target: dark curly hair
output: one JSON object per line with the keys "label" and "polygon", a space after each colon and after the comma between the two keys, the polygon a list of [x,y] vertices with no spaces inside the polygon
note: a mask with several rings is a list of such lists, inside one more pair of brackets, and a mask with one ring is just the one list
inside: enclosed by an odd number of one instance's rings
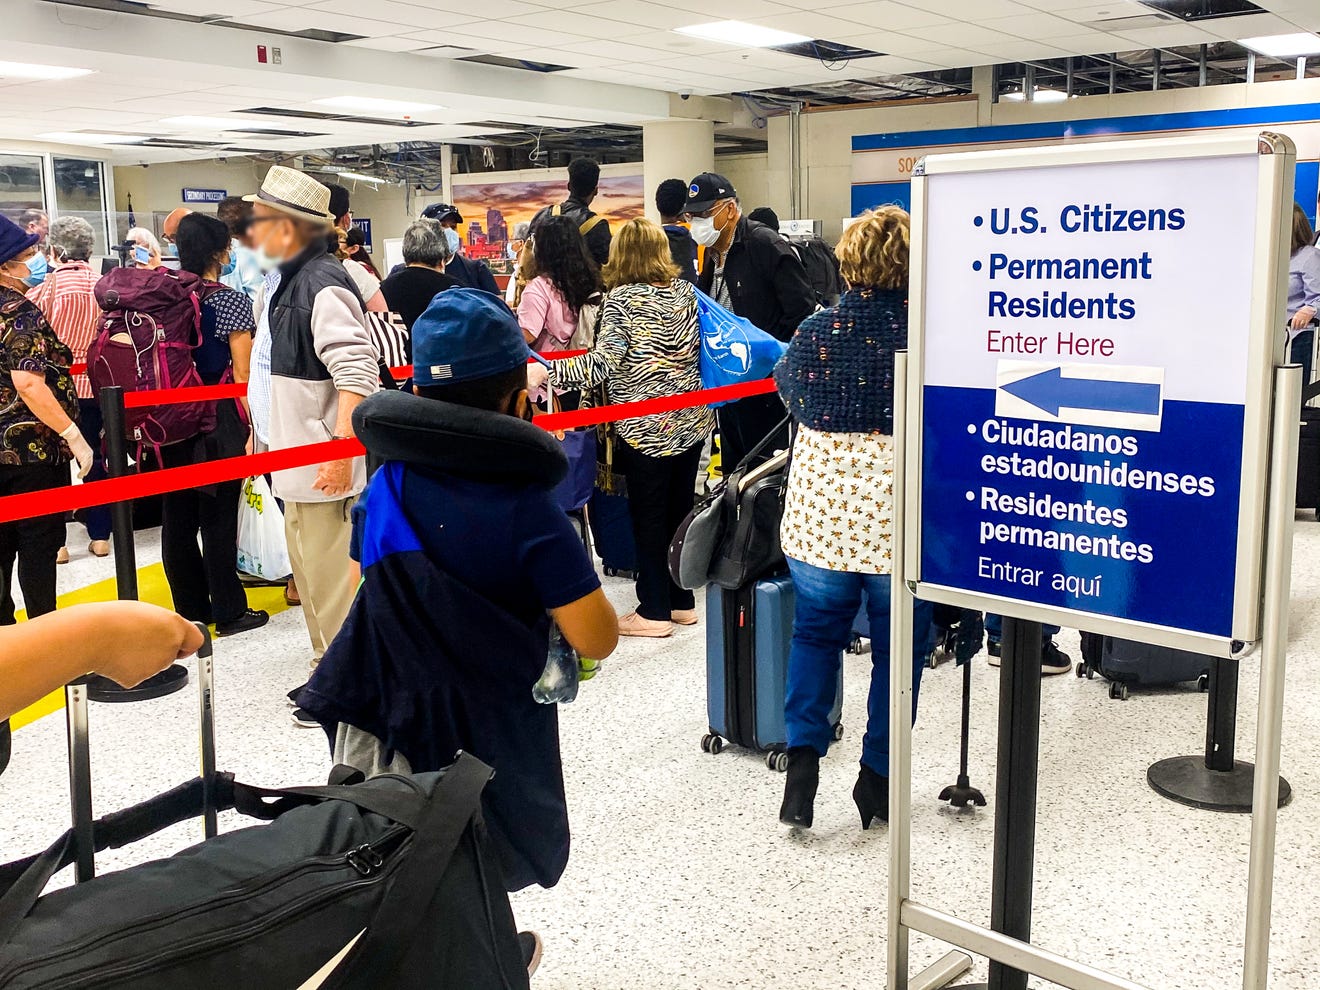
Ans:
{"label": "dark curly hair", "polygon": [[580,310],[602,287],[600,271],[588,250],[577,223],[565,216],[549,216],[538,226],[534,236],[534,258],[538,273],[547,277],[574,311]]}
{"label": "dark curly hair", "polygon": [[223,221],[205,214],[191,213],[180,221],[175,238],[181,269],[201,276],[213,267],[220,255],[230,250],[231,240],[229,228]]}

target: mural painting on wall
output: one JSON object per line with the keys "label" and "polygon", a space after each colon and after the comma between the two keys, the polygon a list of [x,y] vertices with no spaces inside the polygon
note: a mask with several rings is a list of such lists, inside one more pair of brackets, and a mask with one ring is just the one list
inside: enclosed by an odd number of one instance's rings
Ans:
{"label": "mural painting on wall", "polygon": [[[508,274],[513,271],[510,244],[519,223],[529,222],[544,207],[562,202],[567,196],[564,178],[538,181],[504,182],[454,182],[454,205],[465,220],[459,230],[467,257],[486,261],[496,274]],[[607,218],[613,227],[644,215],[644,186],[642,175],[602,177],[592,209]]]}

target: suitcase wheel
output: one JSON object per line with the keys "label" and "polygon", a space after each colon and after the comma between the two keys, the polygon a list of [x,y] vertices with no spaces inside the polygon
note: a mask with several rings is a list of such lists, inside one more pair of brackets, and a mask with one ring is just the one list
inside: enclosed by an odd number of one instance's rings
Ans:
{"label": "suitcase wheel", "polygon": [[1084,676],[1088,680],[1094,679],[1097,673],[1097,668],[1086,662],[1081,662],[1075,666],[1076,675],[1080,678]]}
{"label": "suitcase wheel", "polygon": [[1209,691],[1209,673],[1202,673],[1197,680],[1197,685],[1198,691],[1205,693]]}
{"label": "suitcase wheel", "polygon": [[855,634],[852,639],[846,651],[849,655],[861,655],[867,652],[864,638]]}
{"label": "suitcase wheel", "polygon": [[718,734],[708,733],[702,737],[701,744],[702,751],[714,755],[718,755],[723,749],[724,745],[724,741]]}
{"label": "suitcase wheel", "polygon": [[839,741],[843,739],[844,735],[844,728],[841,722],[833,727],[833,737],[835,741]]}
{"label": "suitcase wheel", "polygon": [[1111,682],[1109,686],[1109,695],[1112,700],[1127,701],[1129,696],[1129,690],[1126,684],[1119,682]]}
{"label": "suitcase wheel", "polygon": [[788,768],[788,756],[787,752],[777,751],[770,751],[766,756],[765,761],[769,770],[780,772],[786,772]]}

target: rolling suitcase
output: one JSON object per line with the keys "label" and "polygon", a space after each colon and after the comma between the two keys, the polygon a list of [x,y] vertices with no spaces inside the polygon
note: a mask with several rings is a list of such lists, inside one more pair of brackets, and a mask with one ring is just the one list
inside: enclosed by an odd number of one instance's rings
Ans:
{"label": "rolling suitcase", "polygon": [[611,495],[596,489],[593,493],[586,509],[590,529],[596,552],[601,559],[605,575],[613,577],[635,578],[637,569],[635,543],[627,497],[623,495]]}
{"label": "rolling suitcase", "polygon": [[1303,406],[1301,410],[1296,491],[1296,508],[1317,512],[1320,516],[1320,408],[1315,407],[1316,401],[1320,401],[1320,383],[1313,382],[1303,389]]}
{"label": "rolling suitcase", "polygon": [[1116,700],[1127,700],[1130,686],[1160,686],[1195,681],[1201,690],[1208,690],[1209,672],[1214,658],[1192,652],[1156,646],[1084,632],[1081,636],[1082,663],[1076,666],[1077,676],[1092,679],[1097,673],[1110,682],[1110,697]]}
{"label": "rolling suitcase", "polygon": [[[447,771],[410,777],[387,775],[350,786],[269,790],[238,783],[230,775],[215,773],[210,639],[198,654],[198,683],[201,706],[202,775],[143,803],[92,821],[86,688],[76,684],[67,689],[74,827],[42,854],[0,867],[0,990],[176,990],[230,990],[355,990],[359,988],[488,987],[492,990],[527,990],[528,982],[507,897],[480,816],[481,794],[492,770],[463,753]],[[92,878],[93,853],[134,843],[196,816],[204,818],[206,841],[172,857]],[[216,834],[216,813],[230,808],[272,824]],[[78,866],[79,885],[41,895],[50,878],[71,863]]]}
{"label": "rolling suitcase", "polygon": [[[794,591],[791,577],[784,575],[761,580],[744,588],[731,591],[712,586],[707,589],[707,681],[709,732],[702,740],[703,751],[718,754],[726,741],[766,753],[766,766],[779,771],[787,770],[786,733],[784,714],[788,659],[794,611]],[[830,719],[836,740],[841,738],[842,662]]]}

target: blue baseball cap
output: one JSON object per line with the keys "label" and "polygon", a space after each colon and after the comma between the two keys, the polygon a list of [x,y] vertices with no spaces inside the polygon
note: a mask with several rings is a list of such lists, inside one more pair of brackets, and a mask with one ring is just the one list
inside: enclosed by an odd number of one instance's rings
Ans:
{"label": "blue baseball cap", "polygon": [[414,362],[414,383],[423,386],[449,384],[491,377],[510,371],[537,357],[528,346],[517,319],[498,297],[483,290],[468,288],[452,288],[437,294],[423,314],[416,320],[411,333]]}

